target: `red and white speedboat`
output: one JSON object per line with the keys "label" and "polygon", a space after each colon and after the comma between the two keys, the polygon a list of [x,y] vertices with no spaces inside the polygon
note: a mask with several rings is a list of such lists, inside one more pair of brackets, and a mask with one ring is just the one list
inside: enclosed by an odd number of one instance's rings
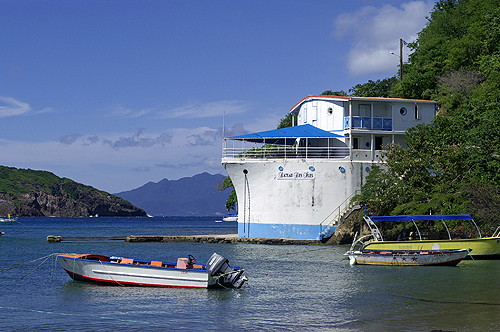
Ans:
{"label": "red and white speedboat", "polygon": [[205,265],[199,265],[190,254],[187,258],[179,258],[176,262],[150,261],[119,257],[89,254],[58,254],[56,258],[72,279],[77,280],[108,284],[128,286],[184,287],[189,288],[210,288],[222,287],[239,288],[248,280],[243,274],[243,269],[229,266],[227,259],[218,254],[214,253]]}

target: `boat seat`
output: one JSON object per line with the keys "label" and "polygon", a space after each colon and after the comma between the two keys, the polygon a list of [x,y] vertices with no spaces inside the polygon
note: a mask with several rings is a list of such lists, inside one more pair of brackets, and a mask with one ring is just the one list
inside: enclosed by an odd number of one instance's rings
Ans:
{"label": "boat seat", "polygon": [[151,266],[153,266],[162,267],[163,263],[164,262],[158,261],[151,261]]}
{"label": "boat seat", "polygon": [[188,259],[186,258],[178,258],[176,266],[176,268],[181,269],[189,269],[193,268],[193,266],[192,264],[188,264]]}
{"label": "boat seat", "polygon": [[124,258],[121,261],[121,263],[126,264],[132,264],[134,263],[134,259]]}

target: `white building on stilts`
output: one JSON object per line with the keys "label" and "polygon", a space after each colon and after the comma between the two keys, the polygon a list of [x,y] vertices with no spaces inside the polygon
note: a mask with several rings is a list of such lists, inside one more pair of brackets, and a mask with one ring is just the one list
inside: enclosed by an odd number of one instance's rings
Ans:
{"label": "white building on stilts", "polygon": [[381,153],[384,146],[390,143],[404,145],[404,134],[407,129],[421,123],[429,123],[436,115],[436,101],[388,98],[352,97],[321,95],[305,97],[289,110],[296,118],[297,126],[246,135],[224,138],[222,163],[233,183],[238,199],[238,237],[269,238],[320,239],[334,233],[340,215],[356,192],[360,190],[373,166],[383,164]]}

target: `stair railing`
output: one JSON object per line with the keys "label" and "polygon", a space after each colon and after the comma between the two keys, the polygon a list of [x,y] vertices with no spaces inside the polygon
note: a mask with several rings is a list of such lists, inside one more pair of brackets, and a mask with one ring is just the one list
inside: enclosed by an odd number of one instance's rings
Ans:
{"label": "stair railing", "polygon": [[[342,213],[347,210],[347,209],[350,205],[350,203],[351,199],[359,193],[362,191],[360,190],[355,190],[355,192],[349,196],[335,209],[320,223],[320,235],[328,226],[332,225],[335,220],[340,219]],[[333,219],[329,218],[336,212],[337,213]],[[322,225],[329,220],[330,220],[330,224]]]}

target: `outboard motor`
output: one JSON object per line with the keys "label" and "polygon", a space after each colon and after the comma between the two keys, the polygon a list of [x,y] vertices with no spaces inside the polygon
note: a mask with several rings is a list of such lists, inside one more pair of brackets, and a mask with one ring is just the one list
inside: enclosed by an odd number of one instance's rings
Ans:
{"label": "outboard motor", "polygon": [[228,260],[222,256],[216,253],[214,253],[210,258],[207,263],[205,269],[211,271],[211,275],[215,277],[219,277],[218,283],[222,285],[231,285],[236,288],[240,288],[244,283],[248,279],[243,275],[243,269],[235,270],[229,266]]}

